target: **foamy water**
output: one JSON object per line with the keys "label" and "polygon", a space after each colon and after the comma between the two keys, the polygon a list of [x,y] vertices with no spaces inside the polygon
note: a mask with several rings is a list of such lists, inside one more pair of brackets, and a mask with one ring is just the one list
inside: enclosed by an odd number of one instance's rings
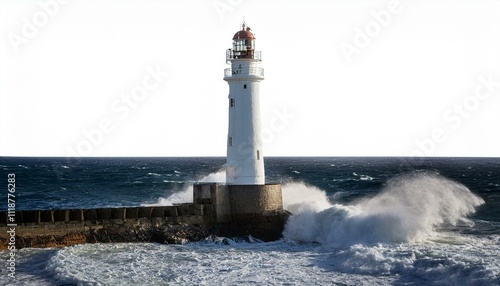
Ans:
{"label": "foamy water", "polygon": [[[345,248],[327,249],[320,245],[280,241],[272,243],[233,243],[229,245],[207,242],[192,243],[185,245],[135,244],[94,244],[80,245],[58,249],[21,249],[17,277],[17,285],[130,285],[134,284],[147,285],[158,285],[171,284],[194,285],[206,284],[215,285],[239,285],[243,284],[266,285],[331,285],[335,283],[342,285],[361,285],[400,284],[413,283],[431,285],[499,285],[499,236],[479,238],[443,234],[435,241],[396,244],[384,243],[370,245],[358,244]],[[0,281],[7,281],[2,276]]]}
{"label": "foamy water", "polygon": [[[500,236],[497,231],[492,234],[469,234],[457,232],[471,228],[475,222],[466,218],[484,202],[464,186],[434,173],[418,172],[395,177],[388,181],[380,192],[349,204],[339,204],[322,189],[299,182],[283,184],[283,206],[294,214],[287,223],[283,240],[270,243],[248,243],[234,241],[228,238],[219,238],[182,245],[163,245],[151,243],[135,244],[88,244],[56,249],[23,249],[18,252],[17,278],[14,285],[162,285],[166,284],[199,285],[409,285],[500,285]],[[157,200],[158,206],[192,201],[192,184],[185,184],[181,191]],[[201,179],[208,182],[224,182],[224,172],[217,172]],[[6,270],[1,269],[0,285],[8,285]],[[6,261],[8,252],[1,252],[1,259]],[[497,230],[498,224],[490,226]]]}
{"label": "foamy water", "polygon": [[[330,201],[325,191],[313,186],[298,182],[294,182],[283,185],[283,207],[294,215],[288,221],[283,234],[285,239],[304,242],[317,242],[329,247],[348,246],[360,243],[397,243],[422,241],[431,238],[436,235],[436,230],[442,227],[454,226],[458,223],[473,225],[467,216],[475,212],[475,208],[483,204],[484,200],[474,194],[465,186],[432,172],[414,172],[394,177],[389,180],[384,187],[376,196],[364,199],[353,204],[346,205],[336,204]],[[192,202],[192,184],[187,184],[182,191],[173,194],[166,198],[160,198],[157,205],[171,205],[175,203]],[[221,182],[225,181],[225,174],[222,170],[202,178],[200,182]]]}
{"label": "foamy water", "polygon": [[[184,203],[193,203],[193,183],[188,183],[184,185],[181,191],[172,194],[165,198],[163,197],[159,198],[155,204],[142,204],[145,206],[172,206],[173,204]],[[225,182],[225,171],[221,170],[210,174],[198,180],[198,182],[211,183],[220,183]]]}
{"label": "foamy water", "polygon": [[[436,234],[436,229],[443,226],[460,223],[472,223],[465,217],[474,212],[476,207],[484,203],[482,199],[472,193],[465,186],[433,173],[412,173],[392,178],[378,195],[350,205],[331,204],[328,200],[324,192],[316,188],[298,184],[292,187],[284,187],[284,197],[291,196],[286,201],[285,207],[295,214],[290,218],[285,228],[284,235],[285,239],[295,240],[305,242],[318,242],[325,246],[335,247],[352,245],[358,243],[397,242],[395,243],[421,241],[431,237]],[[310,203],[310,198],[316,198]]]}

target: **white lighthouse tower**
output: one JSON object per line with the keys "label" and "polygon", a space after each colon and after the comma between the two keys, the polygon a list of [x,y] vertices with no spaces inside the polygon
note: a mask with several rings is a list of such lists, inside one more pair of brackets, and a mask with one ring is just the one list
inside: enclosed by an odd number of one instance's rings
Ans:
{"label": "white lighthouse tower", "polygon": [[226,51],[226,62],[232,66],[224,70],[224,79],[229,85],[229,120],[227,144],[226,183],[236,185],[265,185],[264,161],[262,151],[262,136],[260,115],[259,84],[264,78],[264,70],[258,66],[261,61],[261,52],[255,50],[255,38],[249,27],[244,22],[240,30],[233,36],[233,48]]}
{"label": "white lighthouse tower", "polygon": [[224,70],[224,79],[229,85],[229,121],[227,142],[226,175],[226,183],[210,183],[202,182],[193,184],[193,201],[198,213],[208,214],[203,218],[209,221],[228,223],[235,225],[239,235],[250,235],[266,240],[279,238],[289,214],[283,211],[282,194],[281,185],[276,183],[266,183],[262,150],[262,135],[260,118],[259,85],[264,78],[264,71],[259,66],[261,59],[261,53],[255,50],[255,38],[249,27],[244,22],[240,30],[233,36],[233,47],[226,52],[226,62],[232,66]]}

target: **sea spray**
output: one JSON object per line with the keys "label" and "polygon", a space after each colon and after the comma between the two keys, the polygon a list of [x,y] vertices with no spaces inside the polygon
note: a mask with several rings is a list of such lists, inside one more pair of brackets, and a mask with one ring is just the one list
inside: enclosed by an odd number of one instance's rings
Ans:
{"label": "sea spray", "polygon": [[282,192],[283,208],[289,211],[294,214],[297,213],[302,213],[308,211],[313,211],[318,212],[331,207],[331,205],[328,199],[326,192],[316,187],[307,185],[301,182],[302,183],[289,183],[282,186]]}
{"label": "sea spray", "polygon": [[145,204],[145,206],[171,206],[175,204],[186,203],[192,203],[193,201],[193,196],[192,185],[186,184],[182,189],[181,191],[173,193],[166,198],[160,197],[157,202],[158,203],[152,204]]}
{"label": "sea spray", "polygon": [[441,176],[435,173],[427,172],[415,172],[396,177],[388,181],[382,192],[372,199],[365,200],[357,205],[365,212],[371,214],[392,214],[396,215],[404,226],[410,226],[409,232],[416,232],[411,237],[421,234],[431,234],[436,227],[448,225],[455,225],[460,221],[468,221],[466,216],[475,212],[475,208],[484,203],[484,200],[470,192],[468,188],[463,185]]}
{"label": "sea spray", "polygon": [[224,183],[226,180],[226,174],[225,169],[222,169],[218,171],[210,174],[198,180],[198,182],[211,183]]}
{"label": "sea spray", "polygon": [[[436,228],[449,224],[453,225],[460,221],[466,220],[466,216],[474,212],[476,207],[484,203],[481,198],[471,193],[468,188],[460,184],[435,173],[425,172],[414,172],[395,177],[388,181],[379,194],[371,198],[349,205],[331,204],[326,199],[326,194],[316,188],[298,184],[284,187],[284,201],[288,201],[285,207],[294,214],[287,223],[284,233],[285,239],[297,240],[307,242],[319,242],[327,247],[347,246],[360,243],[395,242],[406,242],[422,240],[434,234]],[[309,194],[318,200],[311,202],[308,198]],[[303,195],[296,196],[297,192]]]}
{"label": "sea spray", "polygon": [[[193,184],[188,183],[183,186],[182,190],[174,193],[165,198],[161,196],[158,200],[156,204],[144,204],[144,206],[171,206],[175,204],[186,203],[193,203]],[[225,182],[225,170],[220,170],[210,174],[198,180],[198,182],[211,183],[218,183]]]}
{"label": "sea spray", "polygon": [[[24,248],[19,251],[19,268],[16,272],[16,285],[127,285],[131,284],[158,285],[172,284],[197,285],[205,284],[304,285],[500,285],[500,202],[499,198],[500,162],[497,158],[423,158],[421,167],[437,169],[459,180],[486,200],[474,217],[475,226],[469,229],[452,227],[437,231],[437,236],[413,243],[360,243],[347,247],[335,248],[319,247],[314,243],[299,243],[295,241],[279,241],[268,243],[238,243],[226,245],[199,242],[182,245],[165,245],[154,243],[85,244],[62,248]],[[193,175],[208,169],[215,170],[223,163],[223,158],[205,159],[150,158],[139,160],[82,158],[82,163],[76,170],[74,165],[64,175],[64,181],[53,181],[52,161],[57,165],[66,164],[63,159],[35,159],[49,168],[22,161],[29,169],[18,167],[20,159],[3,158],[2,164],[12,162],[20,177],[30,178],[31,185],[26,183],[22,207],[28,210],[53,206],[78,209],[118,206],[125,201],[133,207],[138,202],[156,203],[158,198],[168,196],[193,181]],[[325,191],[329,201],[327,209],[337,203],[351,201],[338,206],[347,212],[356,211],[360,198],[372,197],[381,192],[380,181],[397,172],[402,158],[340,158],[268,158],[269,178],[288,178],[291,165],[302,173],[292,173],[291,177],[303,180]],[[307,185],[302,184],[296,203],[308,198]],[[352,175],[353,171],[374,177],[374,182],[364,181]],[[0,285],[12,284],[7,275],[0,275]],[[7,261],[9,253],[0,251],[0,260]],[[96,184],[95,178],[106,178],[104,185]],[[288,188],[294,184],[283,185],[284,199]],[[145,184],[131,184],[141,177]],[[159,176],[144,175],[149,172],[163,175]],[[180,171],[169,176],[173,169]],[[45,177],[38,185],[38,177]],[[304,198],[300,198],[300,192],[305,192]],[[169,183],[163,179],[175,179]],[[68,190],[59,190],[60,185]]]}

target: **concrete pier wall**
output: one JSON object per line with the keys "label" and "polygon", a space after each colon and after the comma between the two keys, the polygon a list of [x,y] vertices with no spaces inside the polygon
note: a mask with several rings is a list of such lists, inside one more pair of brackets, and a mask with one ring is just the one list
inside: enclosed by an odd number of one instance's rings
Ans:
{"label": "concrete pier wall", "polygon": [[[116,208],[84,209],[50,210],[39,210],[17,211],[15,215],[17,224],[44,223],[69,222],[86,221],[100,221],[116,219],[162,218],[170,219],[172,221],[184,221],[186,216],[204,216],[207,223],[213,220],[213,206],[210,204],[181,204],[174,206],[142,207]],[[8,216],[6,212],[0,212],[0,225],[6,225]]]}
{"label": "concrete pier wall", "polygon": [[[193,190],[194,203],[182,204],[171,206],[135,207],[84,209],[48,210],[36,210],[16,211],[15,216],[15,240],[16,248],[33,247],[59,247],[84,243],[132,242],[184,243],[188,241],[197,241],[212,235],[231,237],[252,236],[265,241],[279,240],[285,224],[290,214],[281,208],[281,185],[240,186],[213,184],[195,184]],[[0,212],[0,249],[6,249],[10,238],[7,212]]]}
{"label": "concrete pier wall", "polygon": [[[174,206],[115,208],[85,209],[51,210],[39,210],[19,211],[15,212],[15,225],[16,248],[33,247],[57,247],[85,243],[126,242],[143,242],[182,243],[188,241],[199,240],[209,235],[215,223],[213,212],[213,206],[209,204],[183,204]],[[9,236],[7,231],[13,229],[7,220],[9,215],[5,212],[0,212],[0,249],[7,249]]]}

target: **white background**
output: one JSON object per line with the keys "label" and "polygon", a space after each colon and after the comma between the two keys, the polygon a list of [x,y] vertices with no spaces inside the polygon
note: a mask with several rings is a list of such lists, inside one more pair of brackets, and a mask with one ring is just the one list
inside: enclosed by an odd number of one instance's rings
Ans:
{"label": "white background", "polygon": [[[54,0],[28,1],[0,1],[0,156],[225,156],[227,130],[227,83],[222,80],[225,64],[225,52],[244,18],[257,37],[257,49],[262,51],[266,78],[261,84],[261,99],[266,156],[500,156],[500,86],[496,86],[487,99],[477,99],[475,91],[484,77],[500,83],[500,1],[168,1],[67,1],[59,3]],[[157,69],[169,75],[130,109],[128,114],[117,112],[111,106],[122,106],[121,96],[141,86],[148,69]],[[102,119],[111,124],[107,132],[97,136]],[[355,44],[366,30],[371,34],[363,46]],[[382,10],[391,14],[383,23],[375,20]],[[356,52],[347,57],[342,48],[347,45],[356,48]],[[36,31],[26,34],[28,22],[35,25]],[[459,114],[454,108],[465,104],[468,109]]]}

